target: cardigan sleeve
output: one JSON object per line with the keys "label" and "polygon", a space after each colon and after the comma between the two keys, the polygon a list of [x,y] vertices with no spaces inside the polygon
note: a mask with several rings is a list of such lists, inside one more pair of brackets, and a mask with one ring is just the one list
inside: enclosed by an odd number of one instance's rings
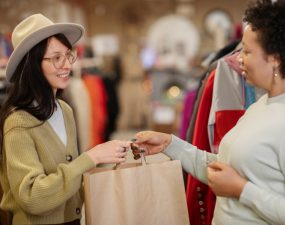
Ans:
{"label": "cardigan sleeve", "polygon": [[78,191],[82,183],[82,174],[92,168],[96,166],[87,154],[83,154],[68,164],[61,163],[57,167],[54,173],[46,174],[41,161],[38,155],[36,143],[34,141],[31,134],[31,129],[26,129],[14,127],[5,134],[4,144],[7,170],[7,175],[11,191],[15,200],[23,210],[31,214],[38,215],[46,215],[57,207],[63,204]]}
{"label": "cardigan sleeve", "polygon": [[212,161],[216,161],[217,159],[217,155],[213,153],[211,153],[204,151],[199,150],[197,147],[173,135],[172,136],[172,140],[169,146],[165,149],[164,153],[170,157],[172,159],[176,159],[181,161],[182,166],[186,172],[190,173],[191,174],[202,182],[206,184],[207,184],[207,164]]}

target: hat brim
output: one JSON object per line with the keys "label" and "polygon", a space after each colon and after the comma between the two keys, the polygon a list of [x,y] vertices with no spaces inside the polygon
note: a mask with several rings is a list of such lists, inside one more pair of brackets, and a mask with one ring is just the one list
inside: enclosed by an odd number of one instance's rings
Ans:
{"label": "hat brim", "polygon": [[14,50],[9,58],[8,63],[6,69],[6,77],[8,81],[10,81],[14,72],[15,72],[16,68],[27,52],[36,45],[43,40],[47,38],[56,34],[60,33],[64,34],[71,44],[73,46],[82,36],[84,32],[84,28],[80,25],[79,24],[67,23],[58,23],[48,26],[47,26],[34,32],[23,40]]}

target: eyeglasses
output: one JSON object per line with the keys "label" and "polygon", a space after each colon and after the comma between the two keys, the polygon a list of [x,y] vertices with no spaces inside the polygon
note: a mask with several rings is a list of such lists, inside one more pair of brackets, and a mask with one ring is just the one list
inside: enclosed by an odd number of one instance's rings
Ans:
{"label": "eyeglasses", "polygon": [[62,69],[66,62],[66,58],[68,60],[70,64],[72,64],[76,61],[77,57],[77,51],[75,50],[71,51],[69,51],[64,54],[62,53],[58,53],[51,57],[45,58],[42,59],[45,60],[49,60],[53,65],[56,69]]}

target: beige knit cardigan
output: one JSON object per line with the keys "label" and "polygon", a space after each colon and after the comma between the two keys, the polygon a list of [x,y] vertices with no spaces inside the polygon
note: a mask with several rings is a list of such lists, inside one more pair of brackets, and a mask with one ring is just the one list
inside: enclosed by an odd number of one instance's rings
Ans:
{"label": "beige knit cardigan", "polygon": [[25,111],[20,110],[13,113],[6,119],[4,126],[3,158],[0,165],[0,179],[4,194],[1,203],[1,208],[13,212],[13,224],[54,224],[68,222],[81,218],[81,209],[83,201],[82,190],[82,174],[97,165],[84,153],[78,156],[75,122],[71,108],[64,101],[59,101],[62,108],[65,126],[67,134],[67,142],[66,147],[62,142],[48,122],[43,123]]}

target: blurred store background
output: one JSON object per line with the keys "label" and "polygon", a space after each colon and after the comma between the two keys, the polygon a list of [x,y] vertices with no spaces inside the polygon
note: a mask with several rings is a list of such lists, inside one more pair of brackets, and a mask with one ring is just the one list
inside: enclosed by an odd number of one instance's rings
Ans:
{"label": "blurred store background", "polygon": [[[80,146],[83,151],[90,146],[115,137],[124,138],[124,133],[130,136],[137,130],[151,129],[180,135],[185,111],[185,98],[197,90],[201,77],[211,60],[211,55],[231,42],[240,39],[242,31],[242,16],[248,0],[229,1],[225,0],[135,0],[43,0],[39,1],[31,0],[0,0],[0,34],[1,100],[4,96],[5,84],[5,66],[11,50],[10,37],[13,28],[19,21],[33,13],[41,13],[57,22],[74,22],[82,24],[86,29],[86,34],[77,47],[80,58],[74,67],[72,84],[64,97],[74,108],[78,124]],[[89,121],[83,121],[87,116]]]}

